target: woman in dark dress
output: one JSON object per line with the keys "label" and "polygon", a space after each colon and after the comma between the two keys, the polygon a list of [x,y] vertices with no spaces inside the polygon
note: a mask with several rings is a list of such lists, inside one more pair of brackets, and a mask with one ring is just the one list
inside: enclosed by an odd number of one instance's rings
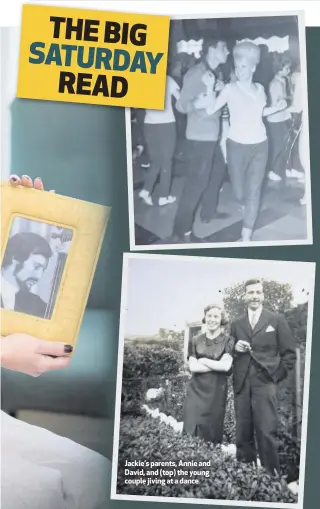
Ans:
{"label": "woman in dark dress", "polygon": [[224,420],[227,396],[227,379],[232,367],[232,355],[234,340],[224,332],[223,327],[227,322],[225,315],[221,307],[214,304],[205,308],[203,321],[206,325],[206,332],[199,335],[191,340],[188,353],[189,366],[192,376],[187,392],[184,410],[184,422],[183,431],[189,434],[217,444],[222,442]]}

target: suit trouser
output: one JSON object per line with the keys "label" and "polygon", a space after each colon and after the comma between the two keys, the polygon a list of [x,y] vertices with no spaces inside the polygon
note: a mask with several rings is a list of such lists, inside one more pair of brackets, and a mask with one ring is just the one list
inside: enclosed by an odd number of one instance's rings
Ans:
{"label": "suit trouser", "polygon": [[241,144],[229,139],[227,141],[227,158],[228,170],[234,194],[236,198],[244,207],[243,227],[253,230],[259,211],[261,191],[265,175],[268,157],[268,140],[255,144]]}
{"label": "suit trouser", "polygon": [[192,230],[195,213],[210,179],[215,151],[217,145],[217,141],[209,141],[187,140],[188,151],[189,159],[187,165],[187,173],[185,182],[181,197],[179,201],[178,207],[174,223],[174,228],[173,230],[176,235],[181,236]]}
{"label": "suit trouser", "polygon": [[275,470],[279,473],[280,467],[277,440],[278,421],[277,412],[277,386],[268,377],[264,372],[258,372],[254,365],[251,363],[240,392],[235,394],[236,434],[237,458],[239,461],[250,462],[256,462],[256,457],[257,453],[254,435],[255,432],[257,447],[261,463],[267,470],[273,474]]}
{"label": "suit trouser", "polygon": [[220,190],[224,179],[226,174],[226,165],[220,143],[217,143],[215,149],[213,160],[213,164],[210,179],[206,189],[205,190],[201,202],[201,211],[200,215],[202,220],[211,220],[217,212],[217,208],[219,199]]}

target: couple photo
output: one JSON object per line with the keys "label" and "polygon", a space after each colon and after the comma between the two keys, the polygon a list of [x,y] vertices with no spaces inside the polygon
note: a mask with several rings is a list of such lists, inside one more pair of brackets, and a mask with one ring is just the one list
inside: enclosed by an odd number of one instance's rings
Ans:
{"label": "couple photo", "polygon": [[[304,57],[304,37],[299,16],[276,16],[268,17],[171,20],[166,93],[164,110],[127,110],[127,148],[132,192],[130,205],[133,218],[131,240],[133,246],[153,245],[210,244],[233,242],[308,240],[308,210],[306,186],[309,182],[308,163],[306,73]],[[298,226],[295,222],[297,213],[299,217]]]}
{"label": "couple photo", "polygon": [[[192,499],[237,500],[297,503],[299,494],[299,480],[304,468],[300,461],[305,443],[306,430],[302,420],[307,407],[304,379],[309,369],[309,356],[314,278],[314,264],[304,263],[200,258],[192,257],[130,254],[124,258],[122,300],[119,343],[112,491],[115,498],[145,500],[148,496]],[[170,485],[158,475],[160,486],[143,486],[137,474],[131,477],[124,467],[128,461],[151,461],[156,459],[164,461],[208,462],[207,476],[200,468],[197,486]]]}
{"label": "couple photo", "polygon": [[280,315],[263,307],[264,295],[263,282],[258,278],[247,280],[244,284],[244,298],[246,305],[245,313],[231,323],[229,334],[224,330],[227,323],[223,309],[217,304],[208,305],[204,310],[204,318],[205,330],[190,341],[188,351],[189,368],[192,375],[186,395],[183,431],[215,444],[221,444],[223,440],[223,428],[227,397],[227,377],[233,374],[234,399],[236,423],[236,436],[237,460],[256,463],[258,453],[262,466],[272,474],[280,474],[280,465],[278,449],[276,441],[278,424],[276,397],[277,384],[286,378],[295,365],[296,357],[295,340],[286,320]]}

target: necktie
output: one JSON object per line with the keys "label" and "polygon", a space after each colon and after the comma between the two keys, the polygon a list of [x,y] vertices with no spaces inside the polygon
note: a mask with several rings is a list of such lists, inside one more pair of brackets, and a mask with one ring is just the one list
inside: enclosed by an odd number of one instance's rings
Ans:
{"label": "necktie", "polygon": [[252,329],[254,329],[256,325],[257,322],[256,313],[253,313],[252,316],[251,321],[251,325]]}

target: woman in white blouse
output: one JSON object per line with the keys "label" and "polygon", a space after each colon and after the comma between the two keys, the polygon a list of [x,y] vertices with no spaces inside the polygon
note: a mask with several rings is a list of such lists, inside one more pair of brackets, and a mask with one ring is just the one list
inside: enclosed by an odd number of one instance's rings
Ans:
{"label": "woman in white blouse", "polygon": [[259,211],[261,190],[265,175],[268,156],[268,142],[266,130],[263,118],[287,107],[286,101],[281,100],[274,107],[266,107],[266,97],[263,86],[253,82],[253,76],[260,59],[260,48],[252,42],[240,42],[234,47],[233,53],[237,82],[227,84],[217,97],[212,93],[212,105],[207,108],[212,113],[219,110],[227,103],[230,115],[230,125],[227,143],[227,153],[228,169],[234,194],[243,207],[243,223],[241,241],[250,241]]}

